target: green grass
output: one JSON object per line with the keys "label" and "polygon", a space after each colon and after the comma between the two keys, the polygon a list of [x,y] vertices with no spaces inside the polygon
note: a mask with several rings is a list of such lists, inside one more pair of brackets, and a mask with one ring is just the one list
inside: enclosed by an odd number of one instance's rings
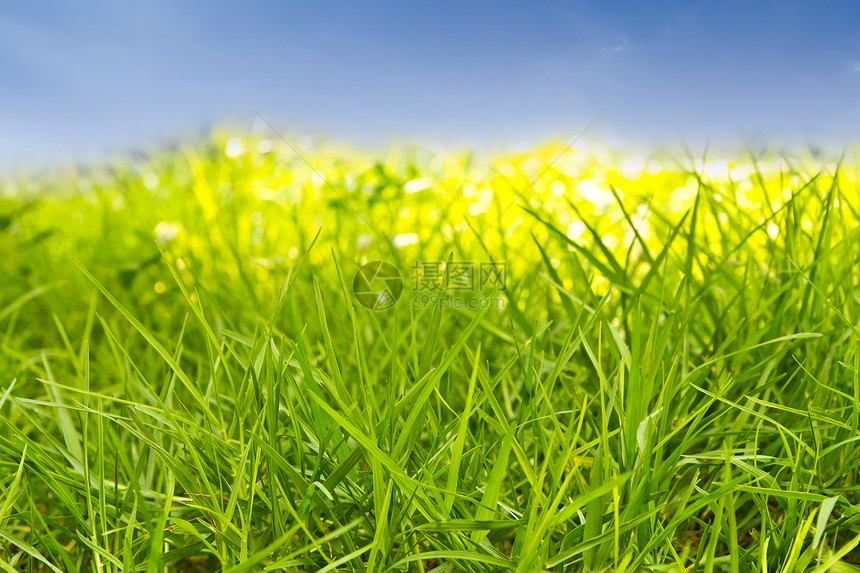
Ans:
{"label": "green grass", "polygon": [[[833,161],[803,153],[717,160],[662,156],[641,160],[598,148],[569,151],[553,144],[527,154],[492,158],[401,147],[379,156],[331,146],[294,151],[280,142],[217,134],[193,147],[116,161],[108,166],[9,179],[0,187],[0,571],[628,571],[729,572],[860,571],[860,168],[853,150]],[[453,295],[504,299],[504,308],[470,309],[414,304],[413,264],[456,261],[507,262],[506,288]],[[371,260],[388,260],[402,271],[407,287],[395,308],[375,314],[357,303],[350,290],[356,268]]]}

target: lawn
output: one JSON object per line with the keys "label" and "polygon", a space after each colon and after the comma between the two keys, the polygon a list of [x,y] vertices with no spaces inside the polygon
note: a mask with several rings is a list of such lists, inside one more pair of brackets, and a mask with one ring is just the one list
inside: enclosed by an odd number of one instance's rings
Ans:
{"label": "lawn", "polygon": [[860,159],[854,149],[835,157],[809,151],[742,151],[725,158],[656,152],[644,158],[591,144],[572,149],[556,142],[521,154],[487,156],[463,150],[434,151],[404,144],[379,153],[338,146],[216,131],[204,141],[76,169],[4,177],[0,189],[0,571],[463,571],[860,572]]}

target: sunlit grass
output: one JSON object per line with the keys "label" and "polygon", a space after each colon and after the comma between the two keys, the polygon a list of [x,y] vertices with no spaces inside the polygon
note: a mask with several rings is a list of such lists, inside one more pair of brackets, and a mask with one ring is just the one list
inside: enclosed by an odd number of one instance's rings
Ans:
{"label": "sunlit grass", "polygon": [[[657,153],[644,158],[593,145],[567,151],[563,143],[489,160],[465,151],[440,154],[417,147],[396,147],[379,156],[333,145],[292,147],[277,139],[218,133],[196,145],[102,166],[0,182],[0,568],[5,570],[376,571],[857,571],[860,534],[860,170],[854,150],[833,159],[798,153],[703,157]],[[413,306],[414,264],[448,260],[507,263],[506,289],[470,292],[471,297],[503,296],[504,305],[477,310]],[[398,266],[407,286],[396,308],[374,314],[355,302],[349,290],[357,267],[377,259]]]}

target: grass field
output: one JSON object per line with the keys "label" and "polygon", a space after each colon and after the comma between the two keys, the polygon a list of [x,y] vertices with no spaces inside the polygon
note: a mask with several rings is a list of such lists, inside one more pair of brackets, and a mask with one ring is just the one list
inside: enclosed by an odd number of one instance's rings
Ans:
{"label": "grass field", "polygon": [[[860,163],[854,149],[839,157],[739,153],[735,158],[624,155],[597,146],[566,151],[557,143],[523,154],[486,159],[463,152],[437,153],[404,145],[378,155],[330,145],[294,148],[279,140],[216,133],[202,143],[80,170],[5,179],[0,193],[0,571],[590,571],[729,572],[860,571]],[[404,288],[396,305],[374,313],[353,295],[355,272],[364,264],[379,259],[399,270]]]}

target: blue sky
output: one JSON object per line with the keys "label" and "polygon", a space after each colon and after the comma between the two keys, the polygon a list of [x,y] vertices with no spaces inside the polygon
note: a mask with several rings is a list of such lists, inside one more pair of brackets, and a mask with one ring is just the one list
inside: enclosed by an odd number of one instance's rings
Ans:
{"label": "blue sky", "polygon": [[645,143],[759,140],[824,140],[839,143],[860,135],[860,2],[690,2],[659,0],[648,2],[301,2],[127,2],[50,0],[46,2],[3,2],[0,22],[0,165],[102,156],[195,134],[220,121],[250,126],[257,111],[285,133],[308,132],[342,140],[377,144],[392,140],[442,141],[500,147],[574,135],[605,109],[590,135],[602,138]]}

